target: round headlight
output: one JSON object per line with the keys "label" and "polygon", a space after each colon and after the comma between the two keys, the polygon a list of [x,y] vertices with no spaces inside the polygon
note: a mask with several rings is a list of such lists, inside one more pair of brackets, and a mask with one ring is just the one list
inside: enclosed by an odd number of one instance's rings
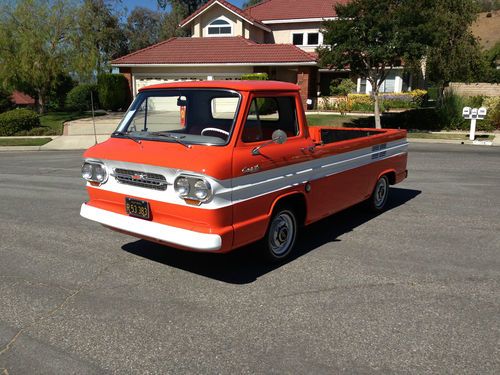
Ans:
{"label": "round headlight", "polygon": [[94,177],[97,182],[101,183],[105,182],[107,177],[107,173],[105,168],[103,165],[99,164],[95,164],[94,167]]}
{"label": "round headlight", "polygon": [[190,189],[189,184],[189,180],[185,177],[180,177],[178,178],[177,178],[174,184],[174,188],[177,193],[182,197],[188,195]]}
{"label": "round headlight", "polygon": [[92,164],[86,163],[84,163],[81,170],[82,174],[82,177],[87,180],[91,180],[92,179],[93,171]]}
{"label": "round headlight", "polygon": [[197,199],[202,200],[206,199],[208,197],[210,190],[210,186],[207,181],[202,180],[198,180],[194,185],[193,190],[194,195]]}

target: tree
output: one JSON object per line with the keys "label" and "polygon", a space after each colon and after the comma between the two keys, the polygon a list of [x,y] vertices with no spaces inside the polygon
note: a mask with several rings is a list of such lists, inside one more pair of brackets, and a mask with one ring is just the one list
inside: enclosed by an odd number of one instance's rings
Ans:
{"label": "tree", "polygon": [[86,81],[93,80],[94,75],[110,71],[109,62],[113,59],[128,53],[127,40],[124,29],[122,27],[119,19],[120,15],[115,13],[110,3],[103,0],[84,0],[77,13],[76,28],[72,38],[74,59],[73,62],[73,70],[79,75],[80,81]]}
{"label": "tree", "polygon": [[161,39],[168,39],[174,37],[180,37],[187,36],[188,32],[184,29],[179,26],[180,22],[187,16],[184,6],[177,2],[174,2],[169,12],[163,16],[160,35]]}
{"label": "tree", "polygon": [[160,35],[162,39],[166,39],[179,36],[186,36],[188,35],[187,31],[179,27],[180,22],[185,18],[196,11],[199,8],[209,1],[207,0],[157,0],[158,6],[163,9],[171,8],[170,10],[163,19],[161,33]]}
{"label": "tree", "polygon": [[484,76],[486,68],[477,39],[472,34],[470,27],[477,17],[478,8],[476,2],[471,0],[437,0],[433,3],[432,12],[428,20],[428,29],[432,30],[428,43],[429,47],[426,62],[429,80],[438,84],[441,97],[445,86],[452,81],[469,82],[475,80],[479,77]]}
{"label": "tree", "polygon": [[328,67],[342,69],[349,68],[353,74],[367,80],[371,84],[374,101],[375,124],[377,128],[381,128],[379,98],[379,90],[384,81],[395,66],[401,65],[401,58],[406,56],[414,59],[423,56],[423,50],[416,43],[409,46],[408,34],[400,31],[402,20],[406,18],[408,10],[404,2],[397,0],[355,0],[344,5],[336,5],[336,11],[339,19],[324,22],[324,40],[325,46],[319,49],[319,53],[321,64]]}
{"label": "tree", "polygon": [[242,6],[243,9],[259,4],[264,0],[248,0],[244,2]]}
{"label": "tree", "polygon": [[19,0],[13,4],[4,4],[0,10],[0,76],[4,84],[11,89],[17,88],[22,91],[35,95],[41,113],[45,112],[47,101],[57,76],[66,72],[71,58],[69,36],[73,27],[75,8],[68,0]]}
{"label": "tree", "polygon": [[323,65],[338,68],[349,68],[353,74],[366,79],[371,84],[375,107],[375,125],[380,128],[379,89],[392,69],[403,62],[407,68],[425,65],[430,78],[445,84],[455,77],[466,79],[479,71],[481,64],[474,64],[477,43],[472,35],[469,27],[475,18],[477,10],[475,0],[416,0],[412,1],[390,0],[383,1],[373,0],[355,0],[345,5],[337,5],[336,9],[339,20],[328,21],[324,23],[325,47],[319,49],[320,58]]}
{"label": "tree", "polygon": [[131,52],[141,49],[156,43],[160,40],[160,36],[162,19],[162,15],[158,12],[153,11],[149,9],[141,7],[135,7],[129,15],[127,19],[126,30],[126,35],[128,39],[128,50]]}
{"label": "tree", "polygon": [[203,5],[209,1],[207,0],[157,0],[158,4],[162,9],[166,9],[169,5],[174,8],[176,6],[180,6],[184,9],[185,17],[195,12],[199,8]]}

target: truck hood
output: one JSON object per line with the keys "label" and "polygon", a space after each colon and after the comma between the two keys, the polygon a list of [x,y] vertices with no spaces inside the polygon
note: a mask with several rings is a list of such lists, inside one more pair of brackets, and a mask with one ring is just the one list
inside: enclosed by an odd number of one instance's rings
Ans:
{"label": "truck hood", "polygon": [[177,143],[171,142],[141,140],[140,144],[129,139],[117,138],[111,138],[106,141],[90,148],[82,154],[84,158],[103,160],[111,160],[171,168],[193,172],[206,175],[221,180],[227,179],[231,177],[231,161],[233,148],[231,145],[219,146],[192,145],[191,149]]}

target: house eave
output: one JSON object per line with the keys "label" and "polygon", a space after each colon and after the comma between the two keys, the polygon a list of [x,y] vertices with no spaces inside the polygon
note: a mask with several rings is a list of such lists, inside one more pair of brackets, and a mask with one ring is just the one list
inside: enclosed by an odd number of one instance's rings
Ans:
{"label": "house eave", "polygon": [[136,67],[207,67],[230,66],[316,66],[318,62],[314,61],[307,61],[305,62],[272,62],[250,63],[214,63],[188,64],[152,64],[122,63],[124,64],[116,63],[112,63],[111,66],[119,68],[122,67],[127,67],[131,68]]}
{"label": "house eave", "polygon": [[210,5],[203,10],[194,17],[190,19],[185,22],[179,24],[180,27],[183,27],[189,24],[195,19],[197,18],[204,13],[209,9],[215,4],[217,4],[221,6],[228,11],[240,18],[244,20],[248,23],[265,31],[269,32],[273,31],[272,30],[264,26],[254,22],[242,16],[236,12],[232,10],[223,4],[217,1],[216,1]]}
{"label": "house eave", "polygon": [[297,23],[301,23],[320,22],[332,20],[336,20],[339,18],[337,17],[326,17],[324,18],[308,18],[292,19],[288,19],[266,20],[262,20],[260,21],[264,24],[278,24]]}

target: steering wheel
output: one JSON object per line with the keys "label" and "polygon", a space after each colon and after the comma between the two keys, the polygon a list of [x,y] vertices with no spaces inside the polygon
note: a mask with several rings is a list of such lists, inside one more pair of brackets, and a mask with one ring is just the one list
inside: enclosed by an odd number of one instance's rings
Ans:
{"label": "steering wheel", "polygon": [[227,138],[229,136],[229,132],[226,131],[218,128],[208,127],[202,130],[200,134],[203,135],[204,135],[205,132],[212,131],[218,133],[224,134]]}

